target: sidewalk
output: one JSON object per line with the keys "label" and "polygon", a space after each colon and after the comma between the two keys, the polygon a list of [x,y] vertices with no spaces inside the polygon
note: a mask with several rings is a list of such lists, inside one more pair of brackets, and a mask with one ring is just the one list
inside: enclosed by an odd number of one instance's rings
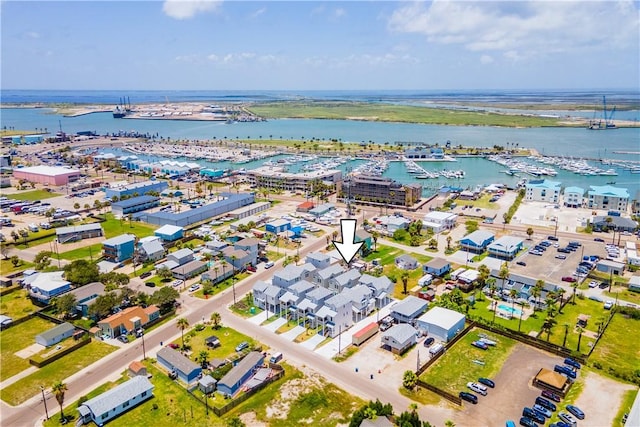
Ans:
{"label": "sidewalk", "polygon": [[15,375],[1,382],[0,383],[0,389],[4,389],[10,385],[35,372],[39,369],[38,368],[34,366],[30,366],[30,367]]}

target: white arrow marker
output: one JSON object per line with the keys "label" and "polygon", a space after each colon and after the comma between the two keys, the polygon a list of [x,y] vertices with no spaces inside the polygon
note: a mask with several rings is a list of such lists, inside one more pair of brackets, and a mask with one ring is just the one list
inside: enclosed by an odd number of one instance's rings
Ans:
{"label": "white arrow marker", "polygon": [[355,255],[364,243],[362,242],[355,243],[355,232],[357,220],[353,219],[342,219],[340,221],[342,238],[342,242],[334,241],[333,242],[335,246],[346,263],[349,264]]}

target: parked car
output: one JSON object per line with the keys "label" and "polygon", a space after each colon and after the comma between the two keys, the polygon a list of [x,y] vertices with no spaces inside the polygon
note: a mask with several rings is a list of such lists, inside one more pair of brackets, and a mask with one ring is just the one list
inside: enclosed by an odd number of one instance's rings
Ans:
{"label": "parked car", "polygon": [[605,240],[601,238],[594,238],[594,241],[597,242],[604,242]]}
{"label": "parked car", "polygon": [[564,375],[572,379],[576,379],[577,375],[569,366],[555,365],[554,370],[554,371]]}
{"label": "parked car", "polygon": [[607,300],[604,304],[604,309],[610,310],[613,307],[614,303],[612,300]]}
{"label": "parked car", "polygon": [[523,261],[517,261],[516,263],[517,265],[526,266],[527,264]]}
{"label": "parked car", "polygon": [[198,290],[199,288],[200,290],[200,286],[199,284],[195,284],[191,286],[190,286],[188,290],[190,292],[194,292]]}
{"label": "parked car", "polygon": [[554,413],[557,409],[556,405],[547,399],[543,397],[538,396],[537,398],[536,396],[535,404],[540,406]]}
{"label": "parked car", "polygon": [[589,288],[594,288],[598,286],[598,282],[593,280],[589,282]]}
{"label": "parked car", "polygon": [[568,257],[567,256],[562,254],[555,255],[555,258],[558,259],[564,260]]}
{"label": "parked car", "polygon": [[546,418],[532,409],[533,408],[526,407],[523,410],[522,415],[525,417],[533,419],[536,422],[540,424],[545,424],[546,419],[544,419]]}
{"label": "parked car", "polygon": [[521,426],[530,427],[538,427],[538,426],[531,418],[525,417],[521,417],[519,421],[519,423]]}
{"label": "parked car", "polygon": [[551,418],[552,414],[551,411],[541,405],[537,404],[534,404],[533,409],[532,407],[533,410],[547,418]]}
{"label": "parked car", "polygon": [[473,404],[477,404],[478,403],[478,399],[477,396],[471,393],[462,391],[464,392],[462,392],[459,393],[459,397],[463,400],[464,400]]}
{"label": "parked car", "polygon": [[435,339],[433,337],[429,337],[425,339],[424,344],[425,347],[429,347],[430,346],[434,343]]}
{"label": "parked car", "polygon": [[581,409],[574,405],[566,405],[566,410],[570,412],[572,414],[577,418],[581,420],[585,419],[585,415],[584,413]]}
{"label": "parked car", "polygon": [[478,381],[480,383],[491,388],[495,388],[495,382],[487,378],[479,378]]}
{"label": "parked car", "polygon": [[146,283],[145,281],[145,286],[150,287],[154,287],[157,285],[152,281],[147,281]]}
{"label": "parked car", "polygon": [[570,425],[572,427],[577,427],[577,421],[572,415],[567,412],[563,412],[558,413],[558,417],[563,421]]}
{"label": "parked car", "polygon": [[486,350],[490,347],[485,343],[480,341],[475,341],[471,343],[471,344],[476,347],[485,350]]}
{"label": "parked car", "polygon": [[571,253],[571,251],[569,249],[565,248],[557,248],[557,252],[566,253]]}
{"label": "parked car", "polygon": [[238,352],[239,352],[249,347],[249,343],[245,341],[242,342],[236,346],[235,351]]}
{"label": "parked car", "polygon": [[173,349],[178,349],[179,347],[179,345],[174,343],[170,343],[169,345],[168,343],[168,347],[169,347]]}
{"label": "parked car", "polygon": [[472,382],[468,382],[467,384],[467,388],[468,388],[475,392],[484,396],[488,395],[487,394],[487,387],[484,386],[480,384]]}
{"label": "parked car", "polygon": [[248,265],[246,269],[251,272],[255,272],[257,271],[256,267],[252,265]]}
{"label": "parked car", "polygon": [[609,287],[609,284],[605,282],[601,282],[598,287],[601,289],[607,289],[605,288]]}
{"label": "parked car", "polygon": [[274,262],[270,261],[269,261],[265,263],[265,269],[268,269],[274,266]]}
{"label": "parked car", "polygon": [[556,241],[560,240],[558,238],[558,237],[550,235],[548,237],[547,235],[547,240]]}
{"label": "parked car", "polygon": [[147,272],[143,273],[140,276],[139,275],[140,279],[144,279],[152,275],[152,272]]}
{"label": "parked car", "polygon": [[576,282],[576,279],[574,277],[568,276],[563,276],[561,280],[565,282],[569,282],[572,283]]}
{"label": "parked car", "polygon": [[125,344],[129,342],[126,336],[127,335],[121,335],[116,338],[123,343],[125,343]]}
{"label": "parked car", "polygon": [[573,367],[577,369],[581,369],[581,364],[575,360],[571,358],[565,358],[564,361],[565,364]]}
{"label": "parked car", "polygon": [[547,390],[543,390],[541,394],[544,397],[551,400],[556,402],[560,402],[561,401],[561,397],[558,395],[552,392]]}

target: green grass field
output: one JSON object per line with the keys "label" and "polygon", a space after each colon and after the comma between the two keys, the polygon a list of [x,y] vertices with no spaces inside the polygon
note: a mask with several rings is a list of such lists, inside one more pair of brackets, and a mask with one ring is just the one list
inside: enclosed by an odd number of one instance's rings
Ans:
{"label": "green grass field", "polygon": [[[12,405],[20,404],[40,392],[40,385],[46,385],[50,386],[57,381],[68,377],[102,358],[117,348],[98,341],[92,341],[91,343],[69,354],[54,362],[39,369],[35,372],[20,380],[8,386],[2,390],[2,400]],[[30,339],[29,343],[34,342]]]}
{"label": "green grass field", "polygon": [[[476,381],[480,377],[492,378],[499,372],[503,364],[511,353],[516,342],[503,336],[491,337],[498,342],[497,346],[484,350],[472,346],[471,342],[478,340],[480,329],[474,328],[451,348],[433,365],[427,369],[420,378],[426,382],[454,394],[466,389],[467,382]],[[476,364],[474,360],[484,361],[484,365]]]}
{"label": "green grass field", "polygon": [[[403,271],[395,265],[395,258],[405,253],[402,249],[378,244],[376,250],[365,257],[365,261],[370,262],[375,259],[380,259],[379,264],[383,266],[383,274],[395,283],[393,298],[402,299],[406,297],[404,293],[403,284],[401,278]],[[409,272],[409,276],[407,284],[407,292],[417,285],[418,281],[423,275],[421,266]],[[421,254],[409,253],[409,255],[414,257],[421,265],[431,260],[432,258]]]}
{"label": "green grass field", "polygon": [[247,109],[258,115],[269,118],[341,119],[352,119],[376,121],[450,125],[524,127],[558,126],[558,119],[516,115],[498,114],[494,113],[439,109],[425,107],[351,102],[274,102],[252,105]]}
{"label": "green grass field", "polygon": [[[94,261],[101,257],[102,253],[102,243],[97,243],[99,244],[90,245],[67,251],[59,253],[60,258],[72,261],[80,259],[88,259],[93,258]],[[58,245],[59,250],[63,249],[65,245]]]}
{"label": "green grass field", "polygon": [[26,201],[33,201],[46,199],[56,197],[61,195],[61,194],[38,189],[34,190],[29,190],[21,192],[11,194],[9,197],[12,199]]}
{"label": "green grass field", "polygon": [[[15,353],[35,343],[35,336],[55,326],[56,325],[39,317],[35,317],[23,323],[0,332],[0,341],[2,344],[0,348],[1,361],[0,366],[0,376],[3,380],[11,377],[17,374],[31,366],[26,358],[18,357]],[[4,399],[4,390],[1,397]]]}
{"label": "green grass field", "polygon": [[640,320],[636,320],[627,318],[620,314],[616,314],[612,320],[589,360],[590,366],[600,365],[603,373],[611,375],[610,369],[615,369],[616,373],[631,376],[640,374],[640,340],[630,338],[635,337],[640,330]]}
{"label": "green grass field", "polygon": [[[494,313],[489,308],[491,300],[483,295],[481,296],[481,291],[476,291],[476,302],[470,309],[468,314],[471,316],[476,316],[484,319],[490,321],[494,320]],[[544,322],[545,317],[545,313],[538,310],[537,312],[522,320],[520,327],[520,331],[527,334],[533,331],[540,331]],[[509,320],[495,315],[495,324],[502,326],[518,332],[519,317],[513,317]],[[503,303],[510,307],[512,306],[508,303]],[[514,308],[518,308],[517,304]]]}
{"label": "green grass field", "polygon": [[[602,321],[609,316],[610,312],[603,309],[603,304],[593,300],[576,298],[576,306],[570,303],[566,304],[561,313],[556,316],[556,324],[551,331],[550,341],[561,346],[564,340],[565,329],[568,328],[566,347],[572,350],[577,350],[579,334],[577,332],[576,327],[578,316],[581,314],[589,315],[590,317],[585,328],[586,334],[583,333],[580,343],[580,350],[583,354],[588,352],[592,343],[595,342],[595,338],[589,337],[589,333],[596,334],[598,329],[597,322]],[[539,338],[547,340],[547,335],[545,331]]]}
{"label": "green grass field", "polygon": [[[191,345],[191,359],[195,361],[195,359],[203,349],[209,353],[209,362],[213,359],[224,359],[235,354],[235,347],[243,341],[247,341],[251,346],[257,344],[253,339],[242,334],[230,328],[222,326],[218,329],[213,329],[212,326],[208,326],[203,330],[198,332],[193,329],[187,333],[185,330],[185,344]],[[205,339],[213,335],[219,338],[221,346],[214,349],[209,349],[205,343]],[[182,345],[182,341],[180,337],[173,342],[178,345]]]}
{"label": "green grass field", "polygon": [[5,276],[8,274],[24,270],[31,268],[34,264],[30,262],[22,260],[20,262],[16,267],[10,260],[1,259],[0,262],[0,268],[1,274]]}
{"label": "green grass field", "polygon": [[20,289],[0,297],[0,314],[8,316],[15,320],[23,317],[39,309],[40,308],[34,305],[29,297],[28,290]]}
{"label": "green grass field", "polygon": [[613,423],[614,426],[623,426],[622,420],[625,414],[629,413],[633,404],[637,394],[638,394],[638,390],[629,390],[624,393],[623,401],[621,403],[620,407],[616,416]]}
{"label": "green grass field", "polygon": [[136,221],[129,221],[125,219],[121,220],[115,218],[112,213],[106,213],[106,221],[102,222],[101,225],[104,231],[105,237],[108,239],[123,234],[134,234],[138,237],[145,237],[153,235],[154,230],[159,227]]}

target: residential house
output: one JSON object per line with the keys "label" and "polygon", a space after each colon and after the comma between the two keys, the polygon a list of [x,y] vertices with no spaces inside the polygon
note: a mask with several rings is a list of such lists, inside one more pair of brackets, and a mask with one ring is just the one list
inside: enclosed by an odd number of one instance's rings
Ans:
{"label": "residential house", "polygon": [[104,241],[103,244],[103,257],[110,262],[119,263],[133,258],[134,254],[136,236],[132,234],[123,234]]}
{"label": "residential house", "polygon": [[74,334],[75,328],[72,324],[65,322],[66,323],[59,324],[52,328],[35,336],[36,343],[46,347],[49,347],[56,344],[65,339],[70,337]]}
{"label": "residential house", "polygon": [[411,295],[395,304],[390,311],[390,316],[398,323],[405,323],[414,324],[416,320],[428,307],[428,302],[424,300]]}
{"label": "residential house", "polygon": [[112,419],[144,402],[153,396],[152,391],[154,387],[146,376],[135,376],[129,380],[97,396],[82,403],[78,407],[79,417],[78,421],[85,425],[93,421],[97,426],[102,426]]}
{"label": "residential house", "polygon": [[76,302],[75,311],[82,316],[87,316],[89,307],[94,303],[97,297],[105,294],[105,285],[100,282],[93,282],[83,286],[79,287],[68,292],[76,297]]}
{"label": "residential house", "polygon": [[150,236],[140,239],[138,243],[137,259],[142,262],[152,261],[157,261],[163,258],[165,254],[165,250],[159,237]]}
{"label": "residential house", "polygon": [[530,180],[525,186],[525,200],[530,201],[536,201],[554,203],[559,203],[560,188],[560,182],[543,179],[541,180]]}
{"label": "residential house", "polygon": [[286,289],[266,283],[262,281],[257,281],[254,285],[252,290],[254,303],[257,306],[262,309],[272,313],[280,313],[280,298],[286,291]]}
{"label": "residential house", "polygon": [[297,304],[298,318],[303,318],[305,322],[309,321],[311,327],[315,327],[317,319],[315,315],[320,308],[324,305],[325,301],[333,295],[329,290],[321,287],[317,287],[307,293],[304,299]]}
{"label": "residential house", "polygon": [[351,301],[354,323],[358,322],[369,315],[375,307],[375,300],[373,297],[373,292],[367,285],[359,284],[350,288],[346,288],[339,294]]}
{"label": "residential house", "polygon": [[466,236],[460,240],[460,246],[467,251],[480,254],[484,252],[489,245],[493,242],[495,238],[494,234],[488,231],[484,230],[476,230]]}
{"label": "residential house", "polygon": [[160,238],[164,241],[174,241],[179,239],[184,236],[184,228],[180,226],[166,224],[154,231],[154,235]]}
{"label": "residential house", "polygon": [[429,229],[434,233],[438,233],[455,228],[458,216],[458,215],[452,213],[436,211],[433,211],[426,214],[422,222],[423,228]]}
{"label": "residential house", "polygon": [[[507,297],[510,293],[511,288],[517,291],[517,297],[526,300],[532,305],[537,305],[541,309],[546,309],[545,300],[549,297],[551,293],[555,293],[563,290],[559,286],[546,282],[542,286],[541,294],[536,299],[533,295],[533,291],[538,279],[517,274],[512,273],[504,280],[500,278],[499,270],[495,269],[491,271],[491,276],[496,279],[496,287]],[[489,292],[488,288],[485,292]]]}
{"label": "residential house", "polygon": [[63,278],[64,272],[62,271],[58,271],[56,272],[43,272],[33,274],[25,278],[22,282],[24,287],[29,290],[29,294],[31,298],[43,304],[49,304],[51,299],[71,290],[71,283]]}
{"label": "residential house", "polygon": [[388,330],[383,332],[381,340],[383,346],[387,346],[394,354],[402,354],[417,343],[417,332],[415,328],[408,324],[398,324],[393,326]]}
{"label": "residential house", "polygon": [[395,262],[396,266],[401,269],[406,270],[413,270],[417,268],[418,266],[418,261],[414,258],[406,254],[404,254],[397,257],[396,256]]}
{"label": "residential house", "polygon": [[216,240],[212,240],[205,243],[205,249],[209,250],[212,255],[217,255],[222,252],[222,250],[229,246],[228,242],[224,241]]}
{"label": "residential house", "polygon": [[407,218],[396,216],[389,216],[386,222],[387,233],[388,232],[392,234],[396,231],[400,229],[407,230],[410,224],[411,224],[411,220]]}
{"label": "residential house", "polygon": [[343,273],[328,280],[328,288],[331,292],[338,293],[346,288],[350,288],[358,283],[361,276],[360,272],[355,269],[350,269]]}
{"label": "residential house", "polygon": [[503,236],[489,245],[487,248],[490,256],[502,259],[510,260],[514,259],[518,252],[522,250],[524,240],[518,237],[510,236]]}
{"label": "residential house", "polygon": [[391,296],[393,293],[394,283],[386,276],[375,277],[364,273],[359,279],[359,283],[366,285],[372,290],[375,303],[377,308],[381,308],[387,305],[391,300]]}
{"label": "residential house", "polygon": [[417,329],[432,337],[437,338],[445,342],[449,341],[458,333],[464,329],[465,323],[465,315],[453,310],[448,309],[441,307],[433,307],[417,319]]}
{"label": "residential house", "polygon": [[147,377],[148,374],[146,366],[141,362],[139,361],[134,361],[129,364],[128,369],[128,374],[130,377],[141,376]]}
{"label": "residential house", "polygon": [[564,206],[569,207],[575,208],[579,208],[583,206],[584,202],[584,196],[585,190],[580,187],[570,186],[572,187],[566,187],[564,191]]}
{"label": "residential house", "polygon": [[257,260],[259,248],[259,240],[255,238],[245,238],[236,242],[234,245],[235,248],[246,252],[250,255],[252,259],[251,264],[255,265]]}
{"label": "residential house", "polygon": [[451,266],[450,262],[444,259],[440,258],[435,258],[423,265],[423,274],[430,274],[438,277],[442,277],[451,270]]}
{"label": "residential house", "polygon": [[626,212],[628,204],[629,204],[630,196],[626,188],[619,188],[608,185],[603,186],[590,186],[591,190],[588,193],[588,207],[591,209],[600,209],[608,211]]}
{"label": "residential house", "polygon": [[[614,230],[620,232],[633,232],[638,226],[637,222],[629,218],[624,217],[617,215],[609,215],[607,216],[594,216],[592,222],[593,227],[594,231]],[[607,218],[611,218],[608,221]]]}
{"label": "residential house", "polygon": [[138,306],[130,307],[99,321],[97,325],[100,329],[102,335],[108,338],[115,338],[123,334],[131,333],[142,328],[149,323],[159,318],[160,314],[159,308],[153,304],[145,308]]}
{"label": "residential house", "polygon": [[275,272],[272,278],[272,284],[285,289],[290,287],[297,282],[301,280],[311,280],[312,276],[315,271],[315,267],[311,264],[307,263],[301,266],[298,266],[294,264],[289,264],[281,270]]}
{"label": "residential house", "polygon": [[299,319],[297,305],[305,298],[306,294],[315,288],[315,285],[305,280],[302,280],[297,282],[288,288],[285,293],[281,295],[279,299],[280,303],[280,312],[293,317],[296,321]]}
{"label": "residential house", "polygon": [[262,353],[255,351],[249,353],[223,377],[217,382],[217,390],[224,395],[233,396],[239,391],[241,387],[252,375],[256,369],[263,365],[264,357]]}
{"label": "residential house", "polygon": [[211,265],[208,270],[203,273],[201,277],[201,281],[210,280],[214,284],[220,283],[233,275],[233,266],[225,261],[224,260],[220,260]]}
{"label": "residential house", "polygon": [[232,265],[233,269],[243,271],[248,265],[252,265],[256,263],[256,258],[249,253],[243,250],[237,249],[233,247],[228,247],[222,250],[222,254],[226,262]]}
{"label": "residential house", "polygon": [[177,279],[186,280],[192,278],[208,269],[207,263],[198,260],[194,260],[179,266],[171,270],[172,274]]}
{"label": "residential house", "polygon": [[316,269],[321,270],[328,267],[331,263],[331,257],[327,254],[319,252],[311,252],[305,257],[305,262],[313,265]]}
{"label": "residential house", "polygon": [[316,321],[318,325],[322,325],[323,336],[335,337],[352,326],[353,322],[352,309],[352,302],[343,295],[339,294],[325,300],[325,305],[316,312]]}
{"label": "residential house", "polygon": [[172,261],[177,264],[177,266],[185,264],[194,260],[194,252],[190,249],[184,248],[171,253],[167,257],[167,261]]}
{"label": "residential house", "polygon": [[162,347],[157,353],[157,358],[158,364],[164,367],[168,371],[175,374],[177,378],[186,384],[190,385],[196,382],[202,371],[202,367],[177,351],[169,347]]}
{"label": "residential house", "polygon": [[354,243],[364,242],[359,251],[359,253],[362,257],[365,253],[369,253],[373,247],[373,235],[368,232],[362,229],[358,229],[355,233]]}
{"label": "residential house", "polygon": [[321,270],[314,271],[312,277],[312,282],[322,287],[329,288],[329,281],[333,278],[338,276],[342,274],[346,271],[341,265],[337,264],[333,264],[326,268]]}

